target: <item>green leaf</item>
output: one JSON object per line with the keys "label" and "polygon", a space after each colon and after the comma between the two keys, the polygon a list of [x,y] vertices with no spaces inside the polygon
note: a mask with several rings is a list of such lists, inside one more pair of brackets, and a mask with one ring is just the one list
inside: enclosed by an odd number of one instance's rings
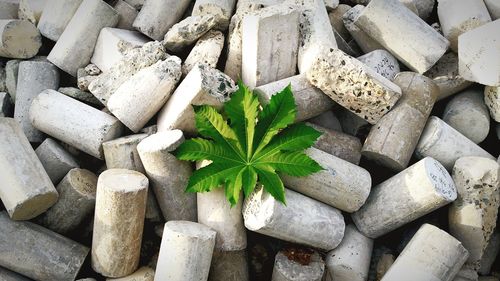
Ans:
{"label": "green leaf", "polygon": [[264,186],[264,189],[268,192],[277,200],[282,203],[286,205],[285,192],[283,183],[279,177],[274,170],[270,167],[264,165],[260,165],[256,167],[260,183]]}
{"label": "green leaf", "polygon": [[225,149],[225,147],[219,144],[212,141],[201,138],[192,138],[182,143],[174,152],[174,154],[178,159],[183,160],[195,161],[202,160],[211,160],[217,162],[233,162],[237,165],[238,164],[243,164],[245,163],[237,160],[239,155],[234,153],[234,151]]}
{"label": "green leaf", "polygon": [[234,173],[226,180],[225,189],[225,194],[232,207],[236,205],[239,199],[242,184],[242,175],[244,170],[242,168],[238,173]]}
{"label": "green leaf", "polygon": [[255,152],[256,154],[265,147],[278,132],[294,122],[296,115],[296,107],[290,84],[280,92],[272,96],[269,102],[258,115],[258,121],[255,134]]}
{"label": "green leaf", "polygon": [[319,171],[324,170],[318,163],[302,152],[298,151],[294,151],[292,152],[285,152],[273,154],[267,157],[261,159],[255,164],[258,165],[263,164],[271,167],[275,170],[293,176],[299,177],[306,176]]}
{"label": "green leaf", "polygon": [[242,184],[245,196],[249,196],[253,191],[256,185],[257,181],[257,174],[255,170],[252,166],[248,166],[243,170],[242,179],[243,180]]}
{"label": "green leaf", "polygon": [[188,192],[205,192],[217,187],[225,183],[227,179],[240,172],[245,166],[241,165],[221,164],[212,163],[204,167],[193,172],[189,180],[186,190]]}
{"label": "green leaf", "polygon": [[247,157],[251,157],[253,148],[253,144],[256,120],[258,112],[259,102],[257,96],[247,87],[241,82],[238,83],[239,88],[236,92],[232,94],[231,99],[225,103],[224,108],[225,113],[227,114],[230,120],[231,127],[235,130],[236,134],[241,145],[246,153]]}

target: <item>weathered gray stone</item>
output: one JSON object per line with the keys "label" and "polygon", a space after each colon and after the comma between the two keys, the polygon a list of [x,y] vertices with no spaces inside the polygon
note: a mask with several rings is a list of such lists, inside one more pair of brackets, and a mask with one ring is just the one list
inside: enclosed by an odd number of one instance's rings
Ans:
{"label": "weathered gray stone", "polygon": [[102,143],[120,136],[123,130],[123,125],[114,117],[76,100],[52,90],[45,90],[33,100],[30,109],[30,120],[34,127],[51,136],[75,147],[99,159],[103,159]]}
{"label": "weathered gray stone", "polygon": [[320,255],[315,251],[311,254],[310,263],[306,265],[290,259],[285,254],[282,250],[276,254],[273,270],[272,277],[271,281],[300,281],[304,280],[313,281],[321,281],[325,270],[325,263]]}
{"label": "weathered gray stone", "polygon": [[320,89],[336,102],[373,124],[379,121],[382,116],[392,108],[401,95],[401,89],[396,85],[383,77],[367,66],[337,49],[331,49],[322,51],[320,56],[314,61],[307,75],[309,82]]}
{"label": "weathered gray stone", "polygon": [[374,187],[365,205],[358,211],[351,216],[358,229],[365,235],[371,238],[376,238],[437,209],[455,200],[457,196],[457,192],[451,177],[443,166],[434,159],[428,157],[423,159],[394,176]]}
{"label": "weathered gray stone", "polygon": [[4,0],[0,1],[0,19],[17,19],[18,17],[19,0]]}
{"label": "weathered gray stone", "polygon": [[92,268],[97,272],[108,277],[124,277],[134,272],[138,266],[142,238],[148,186],[148,178],[139,172],[125,169],[109,169],[100,174],[98,179],[92,245]]}
{"label": "weathered gray stone", "polygon": [[182,74],[186,76],[197,63],[203,63],[215,69],[224,45],[224,34],[219,31],[210,30],[199,39],[183,63],[182,68]]}
{"label": "weathered gray stone", "polygon": [[174,281],[197,280],[207,280],[209,273],[211,261],[215,243],[216,232],[208,227],[198,223],[187,221],[170,221],[165,224],[158,262],[159,266],[157,267],[155,275],[155,281],[161,281],[165,280]]}
{"label": "weathered gray stone", "polygon": [[11,118],[0,118],[0,156],[0,176],[3,182],[8,184],[8,188],[0,188],[0,199],[13,220],[28,220],[44,212],[57,201],[58,194],[54,186],[35,153],[17,121]]}
{"label": "weathered gray stone", "polygon": [[243,210],[244,223],[246,228],[252,231],[294,243],[304,244],[308,246],[326,250],[331,250],[338,246],[344,235],[344,230],[345,226],[344,219],[340,211],[332,207],[291,190],[285,188],[285,192],[287,203],[287,207],[275,199],[262,187],[258,187],[250,196],[245,199]]}
{"label": "weathered gray stone", "polygon": [[184,48],[194,43],[202,36],[216,25],[218,16],[214,15],[204,15],[202,16],[192,16],[188,17],[172,26],[168,32],[165,35],[163,43],[166,49],[175,52],[179,52]]}
{"label": "weathered gray stone", "polygon": [[[338,132],[343,132],[342,127],[339,120],[332,110],[328,110],[314,117],[307,120],[309,122],[317,125],[329,130],[337,131]],[[360,119],[363,120],[364,122],[364,119]]]}
{"label": "weathered gray stone", "polygon": [[48,38],[53,41],[57,41],[70,21],[80,5],[84,0],[47,0],[47,3],[43,11],[38,24],[38,28],[43,36]]}
{"label": "weathered gray stone", "polygon": [[423,280],[442,281],[451,281],[461,268],[468,256],[467,250],[463,247],[459,241],[444,231],[436,227],[429,224],[424,224],[417,232],[406,246],[393,265],[383,277],[381,281],[400,281],[404,275],[404,280],[411,281]]}
{"label": "weathered gray stone", "polygon": [[0,279],[4,281],[30,281],[30,279],[19,274],[2,267],[0,267]]}
{"label": "weathered gray stone", "polygon": [[51,138],[46,138],[37,148],[35,152],[52,182],[56,185],[71,169],[80,167],[79,165],[74,157],[68,152],[59,144]]}
{"label": "weathered gray stone", "polygon": [[42,39],[40,33],[36,27],[28,21],[20,20],[4,20],[0,19],[0,56],[10,58],[27,59],[35,56],[38,52],[42,44]]}

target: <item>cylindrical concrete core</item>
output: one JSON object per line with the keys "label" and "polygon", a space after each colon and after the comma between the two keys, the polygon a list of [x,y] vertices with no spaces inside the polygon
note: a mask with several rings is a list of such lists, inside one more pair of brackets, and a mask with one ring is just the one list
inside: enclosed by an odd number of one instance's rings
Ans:
{"label": "cylindrical concrete core", "polygon": [[26,59],[35,56],[38,52],[42,44],[42,38],[39,31],[33,24],[28,21],[20,20],[6,20],[0,19],[0,57]]}

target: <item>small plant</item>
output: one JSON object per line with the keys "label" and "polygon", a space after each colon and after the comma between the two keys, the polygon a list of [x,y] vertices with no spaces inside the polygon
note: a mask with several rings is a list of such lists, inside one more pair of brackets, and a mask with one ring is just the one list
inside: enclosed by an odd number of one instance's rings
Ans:
{"label": "small plant", "polygon": [[283,173],[297,177],[306,176],[321,170],[321,166],[302,151],[313,145],[321,133],[303,123],[297,123],[293,124],[296,116],[296,106],[290,85],[281,91],[272,96],[269,103],[261,108],[259,101],[256,95],[246,87],[243,83],[239,82],[239,88],[224,105],[224,114],[227,120],[213,107],[205,105],[199,106],[194,106],[196,125],[199,133],[203,138],[194,138],[187,140],[175,151],[175,155],[182,160],[196,161],[201,160],[212,160],[211,164],[194,172],[190,178],[186,191],[191,192],[207,192],[225,183],[225,194],[232,207],[238,202],[242,187],[245,196],[250,195],[259,181],[276,200],[286,204],[283,183],[277,173]]}

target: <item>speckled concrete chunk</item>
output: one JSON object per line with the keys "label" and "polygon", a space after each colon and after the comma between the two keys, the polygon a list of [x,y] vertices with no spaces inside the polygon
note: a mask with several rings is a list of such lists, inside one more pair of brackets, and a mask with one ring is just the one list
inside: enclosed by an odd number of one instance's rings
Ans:
{"label": "speckled concrete chunk", "polygon": [[186,18],[172,26],[170,29],[165,35],[163,43],[166,49],[174,52],[178,52],[190,45],[195,43],[198,39],[206,33],[216,25],[218,16],[216,15],[204,15],[202,16],[191,16]]}
{"label": "speckled concrete chunk", "polygon": [[377,238],[397,228],[437,209],[455,200],[457,196],[456,188],[451,177],[443,166],[434,159],[428,157],[423,159],[394,176],[374,187],[365,205],[358,211],[351,216],[358,229],[365,235],[371,238]]}
{"label": "speckled concrete chunk", "polygon": [[13,220],[27,220],[35,217],[44,212],[56,202],[58,198],[58,194],[55,188],[40,162],[18,123],[13,118],[0,118],[0,177],[3,183],[0,189],[0,199]]}
{"label": "speckled concrete chunk", "polygon": [[332,207],[291,190],[287,189],[285,191],[287,207],[275,199],[261,187],[244,200],[243,214],[245,226],[249,230],[290,242],[297,243],[325,250],[331,250],[338,246],[344,235],[344,230],[345,226],[344,219],[340,211]]}
{"label": "speckled concrete chunk", "polygon": [[59,144],[54,140],[50,138],[46,138],[37,148],[35,152],[40,161],[51,180],[56,185],[71,169],[80,167],[79,165],[74,157]]}
{"label": "speckled concrete chunk", "polygon": [[401,89],[396,85],[362,63],[337,49],[332,49],[328,50],[323,50],[320,56],[315,60],[307,74],[307,78],[311,84],[320,89],[333,100],[366,120],[372,124],[378,122],[382,116],[388,112],[394,105],[401,95]]}
{"label": "speckled concrete chunk", "polygon": [[311,255],[311,260],[309,264],[305,265],[293,260],[291,260],[281,251],[276,254],[273,270],[272,277],[271,281],[321,281],[325,270],[325,263],[322,258],[318,253],[314,251]]}
{"label": "speckled concrete chunk", "polygon": [[223,30],[227,29],[231,17],[233,13],[234,5],[235,7],[236,0],[196,0],[194,5],[193,10],[191,15],[195,16],[200,15],[217,15],[217,21],[216,28]]}
{"label": "speckled concrete chunk", "polygon": [[97,184],[95,211],[92,246],[92,268],[97,272],[108,277],[124,277],[134,272],[138,268],[142,238],[148,186],[148,178],[139,172],[125,169],[109,169],[100,174]]}
{"label": "speckled concrete chunk", "polygon": [[22,20],[4,20],[0,19],[0,56],[2,57],[24,59],[31,58],[37,54],[42,44],[42,38],[36,26],[28,21]]}

